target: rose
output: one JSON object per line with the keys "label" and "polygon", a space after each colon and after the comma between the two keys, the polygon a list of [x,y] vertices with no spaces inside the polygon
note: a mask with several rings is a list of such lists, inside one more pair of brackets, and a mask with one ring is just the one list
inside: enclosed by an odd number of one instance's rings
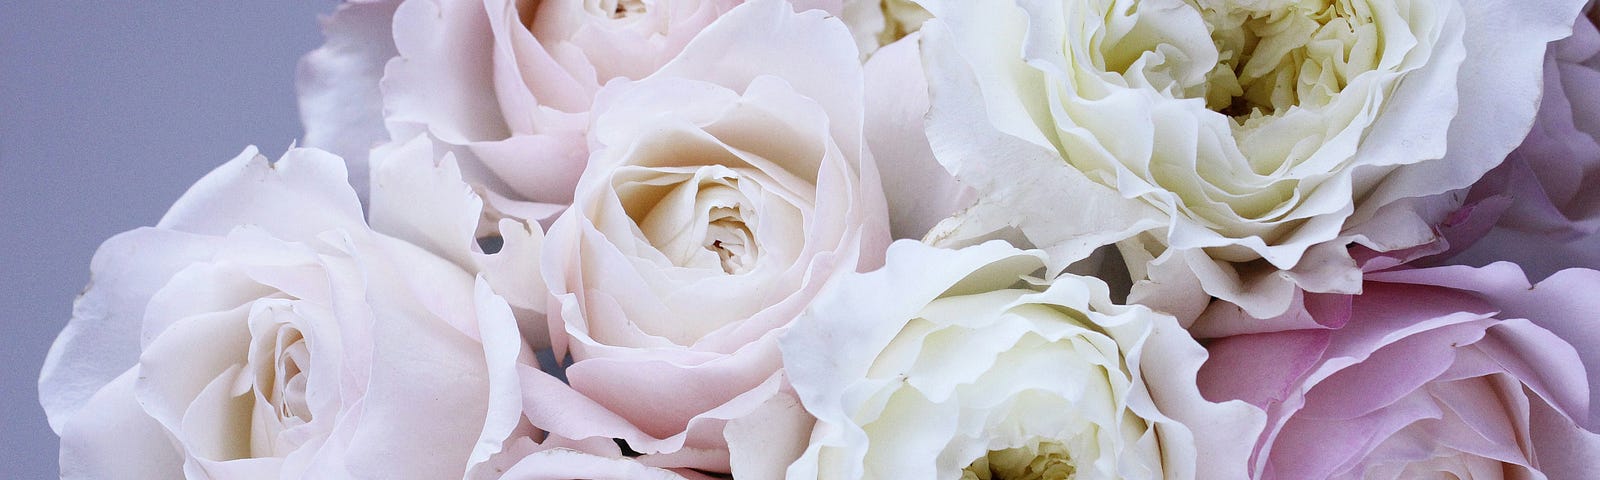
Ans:
{"label": "rose", "polygon": [[[523,211],[503,212],[465,183],[452,152],[424,134],[410,139],[388,143],[371,151],[372,174],[370,223],[379,231],[409,239],[414,243],[483,275],[491,288],[508,302],[517,318],[520,332],[535,349],[548,348],[549,342],[544,313],[549,301],[538,269],[544,236],[540,226],[519,219],[540,218],[542,214]],[[476,215],[451,214],[452,211],[481,212]]]}
{"label": "rose", "polygon": [[1466,187],[1502,160],[1529,128],[1540,91],[1537,73],[1546,42],[1565,35],[1582,0],[1526,2],[1467,1],[1325,2],[1208,0],[1188,1],[1005,2],[1002,6],[930,0],[922,3],[936,17],[923,25],[924,51],[933,103],[927,131],[942,164],[981,193],[978,205],[940,228],[936,240],[955,245],[1012,226],[1063,264],[1087,257],[1096,247],[1116,243],[1135,285],[1131,298],[1191,319],[1213,296],[1238,305],[1259,318],[1285,312],[1297,290],[1350,293],[1359,288],[1360,274],[1345,247],[1353,242],[1384,252],[1433,241],[1432,227],[1396,202]]}
{"label": "rose", "polygon": [[624,421],[558,431],[567,438],[612,437],[623,439],[653,465],[730,471],[723,426],[770,402],[783,388],[775,335],[806,306],[814,292],[839,273],[878,266],[887,241],[886,212],[874,162],[863,145],[861,68],[850,35],[841,23],[816,10],[797,14],[779,0],[762,0],[734,9],[690,42],[681,55],[644,80],[615,80],[599,93],[589,138],[594,150],[571,207],[552,225],[545,245],[542,272],[555,302],[550,309],[550,331],[557,353],[573,356],[565,372],[572,386]]}
{"label": "rose", "polygon": [[398,55],[392,33],[393,14],[400,0],[349,0],[340,4],[333,14],[321,20],[326,43],[304,56],[297,67],[296,84],[299,111],[305,134],[302,140],[305,145],[322,149],[346,159],[351,182],[363,199],[368,192],[368,150],[390,139],[383,118],[383,99],[379,85],[387,62]]}
{"label": "rose", "polygon": [[1542,278],[1564,267],[1600,267],[1592,235],[1600,228],[1600,191],[1588,187],[1600,173],[1600,99],[1589,92],[1600,91],[1600,34],[1595,25],[1596,10],[1591,2],[1587,16],[1576,19],[1573,36],[1554,43],[1547,54],[1544,67],[1544,92],[1534,126],[1525,141],[1499,166],[1471,188],[1469,202],[1482,198],[1507,197],[1511,203],[1496,227],[1474,247],[1462,253],[1455,261],[1478,265],[1509,259],[1521,265],[1533,278]]}
{"label": "rose", "polygon": [[1584,179],[1591,177],[1600,169],[1600,101],[1588,93],[1600,88],[1600,32],[1591,18],[1580,16],[1574,26],[1573,36],[1553,43],[1546,56],[1544,68],[1544,91],[1538,116],[1528,136],[1497,171],[1516,177],[1532,174],[1532,178],[1508,180],[1516,190],[1516,200],[1501,224],[1511,229],[1552,234],[1564,240],[1594,232],[1600,225],[1600,202],[1581,186]]}
{"label": "rose", "polygon": [[395,197],[376,195],[373,224],[397,227],[392,237],[369,229],[338,158],[316,150],[294,149],[272,165],[252,149],[203,178],[178,201],[156,227],[133,230],[106,241],[93,261],[93,281],[75,305],[73,318],[49,352],[40,380],[41,400],[61,440],[63,478],[457,478],[485,476],[518,460],[506,447],[508,437],[534,435],[523,426],[520,370],[536,371],[529,348],[520,338],[509,306],[477,272],[500,261],[470,250],[480,205],[448,161],[437,168],[430,162],[385,164],[384,181],[409,181],[418,197],[443,200],[408,209],[386,204]]}
{"label": "rose", "polygon": [[1600,338],[1595,335],[1594,315],[1600,308],[1592,293],[1600,283],[1600,271],[1567,269],[1532,287],[1514,264],[1500,263],[1480,268],[1454,266],[1369,273],[1362,294],[1314,303],[1309,310],[1326,328],[1228,337],[1209,344],[1211,357],[1198,378],[1208,399],[1243,399],[1268,410],[1269,419],[1253,460],[1254,478],[1420,478],[1434,472],[1454,473],[1457,478],[1594,478],[1600,438],[1594,431],[1600,415],[1593,407],[1600,390],[1592,390],[1600,373]]}
{"label": "rose", "polygon": [[696,0],[650,3],[631,1],[603,2],[515,2],[508,0],[485,2],[455,0],[439,2],[413,1],[402,3],[394,15],[395,42],[400,56],[389,64],[383,79],[385,119],[396,138],[424,131],[446,143],[467,147],[459,155],[483,176],[477,182],[503,182],[501,193],[536,202],[565,204],[569,199],[587,153],[584,143],[585,116],[599,87],[612,78],[640,78],[671,59],[690,38],[736,3],[732,0]]}
{"label": "rose", "polygon": [[926,81],[922,74],[918,34],[913,34],[877,50],[863,66],[865,82],[865,137],[868,148],[883,171],[893,172],[881,179],[890,215],[891,233],[895,239],[917,239],[922,237],[937,223],[973,203],[977,192],[957,182],[935,159],[924,130],[924,119],[929,107]]}
{"label": "rose", "polygon": [[789,478],[1240,478],[1246,473],[1250,434],[1260,430],[1261,412],[1241,402],[1213,403],[1202,399],[1194,375],[1207,354],[1171,317],[1140,306],[1112,305],[1106,285],[1094,278],[1065,275],[1048,282],[1032,276],[1047,263],[1041,251],[1021,251],[997,241],[957,250],[945,250],[902,240],[891,246],[884,269],[841,279],[830,285],[781,339],[785,368],[805,408],[818,419],[808,448],[789,470]]}
{"label": "rose", "polygon": [[[527,1],[413,0],[398,4],[352,5],[341,8],[330,20],[327,45],[308,56],[301,69],[302,103],[309,141],[343,145],[364,157],[366,145],[349,144],[386,138],[403,139],[426,133],[453,147],[470,181],[493,192],[492,201],[518,200],[567,205],[588,153],[584,137],[594,96],[611,79],[637,79],[648,75],[672,59],[690,39],[741,0],[687,0]],[[837,0],[818,0],[805,6],[838,12]]]}
{"label": "rose", "polygon": [[923,22],[929,18],[928,12],[910,0],[844,0],[841,17],[852,33],[863,58],[869,57],[879,48],[893,43],[917,31]]}

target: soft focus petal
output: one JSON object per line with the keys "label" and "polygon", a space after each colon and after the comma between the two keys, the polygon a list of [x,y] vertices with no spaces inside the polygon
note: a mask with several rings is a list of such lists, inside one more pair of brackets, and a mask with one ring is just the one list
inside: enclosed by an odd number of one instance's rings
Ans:
{"label": "soft focus petal", "polygon": [[341,3],[332,15],[322,20],[325,44],[302,57],[296,72],[296,82],[301,120],[306,132],[304,139],[306,146],[321,148],[341,157],[349,163],[350,179],[357,192],[365,197],[367,189],[367,157],[369,149],[389,139],[384,123],[382,95],[379,86],[387,62],[398,54],[393,44],[391,27],[397,0]]}

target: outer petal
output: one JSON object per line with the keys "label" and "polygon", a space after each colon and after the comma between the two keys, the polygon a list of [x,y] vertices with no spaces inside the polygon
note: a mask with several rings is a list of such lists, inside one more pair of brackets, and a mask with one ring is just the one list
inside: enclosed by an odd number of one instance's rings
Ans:
{"label": "outer petal", "polygon": [[[841,150],[855,159],[862,148],[862,100],[861,67],[847,29],[824,11],[811,10],[794,13],[792,5],[782,0],[754,0],[728,13],[693,39],[680,54],[653,76],[687,78],[710,82],[742,93],[759,76],[775,76],[783,79],[798,93],[819,103],[827,113],[830,128]],[[770,52],[785,52],[781,56]]]}
{"label": "outer petal", "polygon": [[[1150,206],[1121,196],[1064,163],[1035,126],[1019,124],[1017,120],[1030,118],[1029,107],[1048,101],[1015,85],[1032,86],[1043,80],[1018,72],[1020,64],[997,38],[996,44],[961,45],[945,23],[959,21],[977,28],[1000,33],[995,36],[1020,35],[1025,17],[1015,8],[956,3],[948,5],[927,5],[937,19],[923,26],[924,59],[932,104],[926,129],[936,158],[961,182],[983,193],[977,204],[929,232],[929,240],[937,244],[961,245],[1007,227],[1018,227],[1049,253],[1053,269],[1060,270],[1067,264],[1086,257],[1096,248],[1166,224],[1161,214]],[[979,77],[979,72],[1000,78]],[[1034,218],[1047,211],[1049,218]],[[1057,206],[1040,210],[1041,205]]]}
{"label": "outer petal", "polygon": [[[1139,368],[1150,395],[1162,413],[1177,421],[1193,435],[1193,459],[1179,457],[1172,463],[1181,464],[1193,461],[1195,479],[1245,478],[1249,472],[1249,461],[1253,452],[1253,443],[1241,440],[1241,432],[1259,432],[1265,427],[1266,419],[1265,412],[1243,401],[1210,402],[1196,388],[1198,371],[1210,356],[1170,317],[1157,318],[1138,358]],[[1184,444],[1163,445],[1163,454],[1175,457]],[[1119,337],[1119,343],[1127,341]]]}
{"label": "outer petal", "polygon": [[157,224],[157,228],[220,236],[226,234],[238,225],[255,224],[281,238],[313,239],[321,232],[333,229],[366,231],[360,201],[347,183],[343,159],[315,149],[291,149],[277,162],[270,163],[251,146],[237,157],[202,178],[183,195]]}
{"label": "outer petal", "polygon": [[352,183],[360,195],[366,192],[368,150],[389,138],[383,119],[383,102],[379,85],[386,63],[398,54],[394,46],[391,24],[398,0],[341,3],[332,15],[323,19],[324,45],[303,57],[298,65],[296,79],[301,117],[306,133],[304,140],[307,146],[321,148],[345,159],[349,164]]}
{"label": "outer petal", "polygon": [[394,38],[396,48],[400,56],[388,63],[382,82],[385,119],[394,138],[408,138],[425,130],[447,143],[460,145],[475,141],[504,139],[510,134],[491,89],[494,84],[492,58],[493,40],[484,3],[472,1],[412,1],[403,3],[394,14],[394,31],[405,33]]}
{"label": "outer petal", "polygon": [[[881,172],[885,172],[883,180],[893,238],[921,239],[936,223],[975,201],[976,192],[960,184],[935,158],[925,132],[924,119],[930,107],[919,47],[920,36],[914,34],[878,50],[864,66],[866,82],[866,141]],[[856,3],[876,5],[875,1]]]}
{"label": "outer petal", "polygon": [[[82,414],[61,420],[56,428],[62,437],[60,458],[62,479],[92,479],[115,478],[140,479],[166,479],[183,477],[183,460],[180,451],[159,424],[144,412],[134,397],[133,385],[139,369],[132,368],[116,378],[88,399]],[[50,418],[54,421],[63,417],[57,415]]]}
{"label": "outer petal", "polygon": [[390,145],[376,152],[372,161],[373,178],[370,223],[373,229],[420,246],[465,268],[474,264],[470,255],[476,248],[476,233],[484,206],[483,202],[462,179],[453,157],[446,153],[436,166],[434,144],[425,136],[417,136],[407,141]]}
{"label": "outer petal", "polygon": [[[541,316],[546,306],[546,290],[538,268],[538,255],[543,242],[543,230],[530,219],[542,218],[542,213],[526,213],[529,217],[499,212],[467,184],[455,160],[455,155],[424,134],[403,142],[390,144],[373,151],[373,187],[370,222],[374,230],[410,241],[472,272],[483,274],[498,293],[521,312],[523,331],[535,348],[547,347],[549,342]],[[499,249],[485,253],[478,242],[480,238],[499,241]]]}
{"label": "outer petal", "polygon": [[140,355],[142,322],[148,300],[181,269],[214,253],[218,243],[212,239],[166,230],[144,228],[119,235],[102,244],[91,263],[91,283],[73,305],[73,318],[55,341],[46,357],[39,381],[41,402],[55,431],[63,435],[67,422],[78,415],[87,402],[111,381],[134,367]]}
{"label": "outer petal", "polygon": [[533,354],[523,339],[509,305],[491,289],[489,284],[480,274],[475,281],[474,294],[475,308],[486,362],[489,391],[487,409],[482,428],[468,461],[467,477],[490,471],[489,461],[497,455],[507,453],[504,442],[513,436],[523,418],[523,385],[520,378],[522,365],[533,362]]}
{"label": "outer petal", "polygon": [[578,478],[596,480],[676,480],[684,478],[667,470],[647,466],[630,459],[604,457],[568,449],[553,449],[534,453],[521,460],[501,477],[506,480],[566,480]]}
{"label": "outer petal", "polygon": [[1600,331],[1595,328],[1597,321],[1594,312],[1600,312],[1600,299],[1589,293],[1600,289],[1600,271],[1585,269],[1564,270],[1532,286],[1514,264],[1498,263],[1475,269],[1464,267],[1441,267],[1442,271],[1462,272],[1454,275],[1427,275],[1426,271],[1402,271],[1384,274],[1382,278],[1414,282],[1420,281],[1478,292],[1500,309],[1502,318],[1524,318],[1549,331],[1575,348],[1587,374],[1586,408],[1566,409],[1582,427],[1593,429],[1600,427],[1600,395],[1600,356]]}
{"label": "outer petal", "polygon": [[788,466],[806,450],[806,442],[816,420],[806,411],[792,390],[786,390],[769,399],[755,411],[746,416],[729,421],[725,431],[730,453],[731,472],[736,478],[753,479],[782,479]]}
{"label": "outer petal", "polygon": [[1541,93],[1543,50],[1549,42],[1569,35],[1582,1],[1554,0],[1533,2],[1500,0],[1460,2],[1466,17],[1468,35],[1463,36],[1468,52],[1461,65],[1457,83],[1459,104],[1449,130],[1447,158],[1405,166],[1388,175],[1370,196],[1361,202],[1361,207],[1352,220],[1353,225],[1383,206],[1402,198],[1436,194],[1468,186],[1497,165],[1518,145],[1531,127]]}
{"label": "outer petal", "polygon": [[[458,475],[473,461],[480,461],[499,450],[497,433],[504,433],[514,418],[503,416],[520,410],[520,405],[506,405],[506,392],[519,390],[505,362],[518,356],[507,342],[506,330],[514,321],[506,304],[483,287],[474,292],[472,276],[445,261],[419,254],[403,261],[363,263],[364,277],[369,281],[366,300],[372,307],[372,363],[353,367],[370,369],[359,420],[346,423],[354,430],[346,458],[351,473],[364,478],[444,478]],[[497,338],[479,339],[483,333],[495,333]],[[394,250],[416,248],[409,245],[395,245]]]}

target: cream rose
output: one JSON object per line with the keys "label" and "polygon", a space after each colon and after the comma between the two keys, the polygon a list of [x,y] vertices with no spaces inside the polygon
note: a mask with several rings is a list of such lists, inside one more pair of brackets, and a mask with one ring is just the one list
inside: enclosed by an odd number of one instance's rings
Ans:
{"label": "cream rose", "polygon": [[[480,478],[517,461],[506,448],[511,437],[531,435],[522,419],[522,370],[537,371],[531,351],[518,334],[510,307],[476,271],[495,261],[469,250],[479,211],[471,201],[379,208],[392,197],[375,197],[374,224],[393,226],[408,222],[418,228],[379,232],[368,227],[355,194],[347,184],[342,159],[316,150],[294,149],[272,165],[250,148],[194,185],[155,227],[134,230],[108,240],[94,258],[92,282],[74,306],[73,318],[50,351],[40,381],[41,400],[62,442],[61,463],[63,478]],[[429,162],[391,165],[390,179],[411,178],[420,197],[475,199],[448,162],[437,167]]]}
{"label": "cream rose", "polygon": [[1135,285],[1132,298],[1192,319],[1212,296],[1237,304],[1259,318],[1284,312],[1297,288],[1317,292],[1355,292],[1361,277],[1345,246],[1353,242],[1383,252],[1433,241],[1432,226],[1400,201],[1464,188],[1501,161],[1529,130],[1540,93],[1540,62],[1547,42],[1567,35],[1581,0],[1505,1],[1233,0],[1123,0],[980,3],[930,0],[922,2],[936,18],[923,25],[924,51],[933,100],[927,131],[942,164],[981,193],[978,205],[945,225],[933,238],[952,244],[1014,226],[1060,264],[1086,258],[1096,247],[1116,243]]}
{"label": "cream rose", "polygon": [[1252,434],[1263,428],[1263,412],[1241,402],[1213,403],[1201,398],[1195,375],[1207,354],[1172,318],[1140,306],[1112,305],[1106,284],[1091,278],[1066,275],[1049,282],[1032,276],[1045,268],[1044,254],[994,242],[951,251],[903,240],[890,248],[884,269],[841,279],[828,287],[780,340],[785,368],[805,408],[818,419],[807,450],[788,470],[789,478],[857,479],[864,478],[989,479],[1034,478],[1243,478],[1248,470]]}
{"label": "cream rose", "polygon": [[885,204],[875,165],[863,142],[863,80],[856,50],[843,24],[817,10],[796,14],[785,1],[763,0],[738,7],[696,37],[677,58],[643,81],[615,80],[599,93],[589,138],[593,151],[571,208],[552,224],[542,260],[544,278],[556,301],[550,310],[550,333],[558,354],[570,353],[573,362],[565,370],[572,386],[627,421],[625,425],[598,425],[560,432],[572,439],[595,435],[622,438],[650,464],[746,474],[729,461],[723,426],[769,402],[783,390],[775,333],[799,314],[819,288],[841,273],[877,267],[889,238]]}

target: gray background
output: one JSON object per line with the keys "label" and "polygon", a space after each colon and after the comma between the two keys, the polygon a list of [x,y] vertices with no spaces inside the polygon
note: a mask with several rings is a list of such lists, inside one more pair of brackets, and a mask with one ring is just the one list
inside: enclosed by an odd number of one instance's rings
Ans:
{"label": "gray background", "polygon": [[99,243],[115,233],[154,223],[192,182],[253,143],[273,159],[301,135],[292,83],[298,57],[321,43],[318,15],[333,10],[334,0],[294,0],[270,2],[111,2],[26,0],[0,2],[0,227],[0,299],[0,398],[0,479],[57,478],[57,442],[37,402],[36,380],[48,345],[70,316],[71,301],[87,280],[90,257]]}

